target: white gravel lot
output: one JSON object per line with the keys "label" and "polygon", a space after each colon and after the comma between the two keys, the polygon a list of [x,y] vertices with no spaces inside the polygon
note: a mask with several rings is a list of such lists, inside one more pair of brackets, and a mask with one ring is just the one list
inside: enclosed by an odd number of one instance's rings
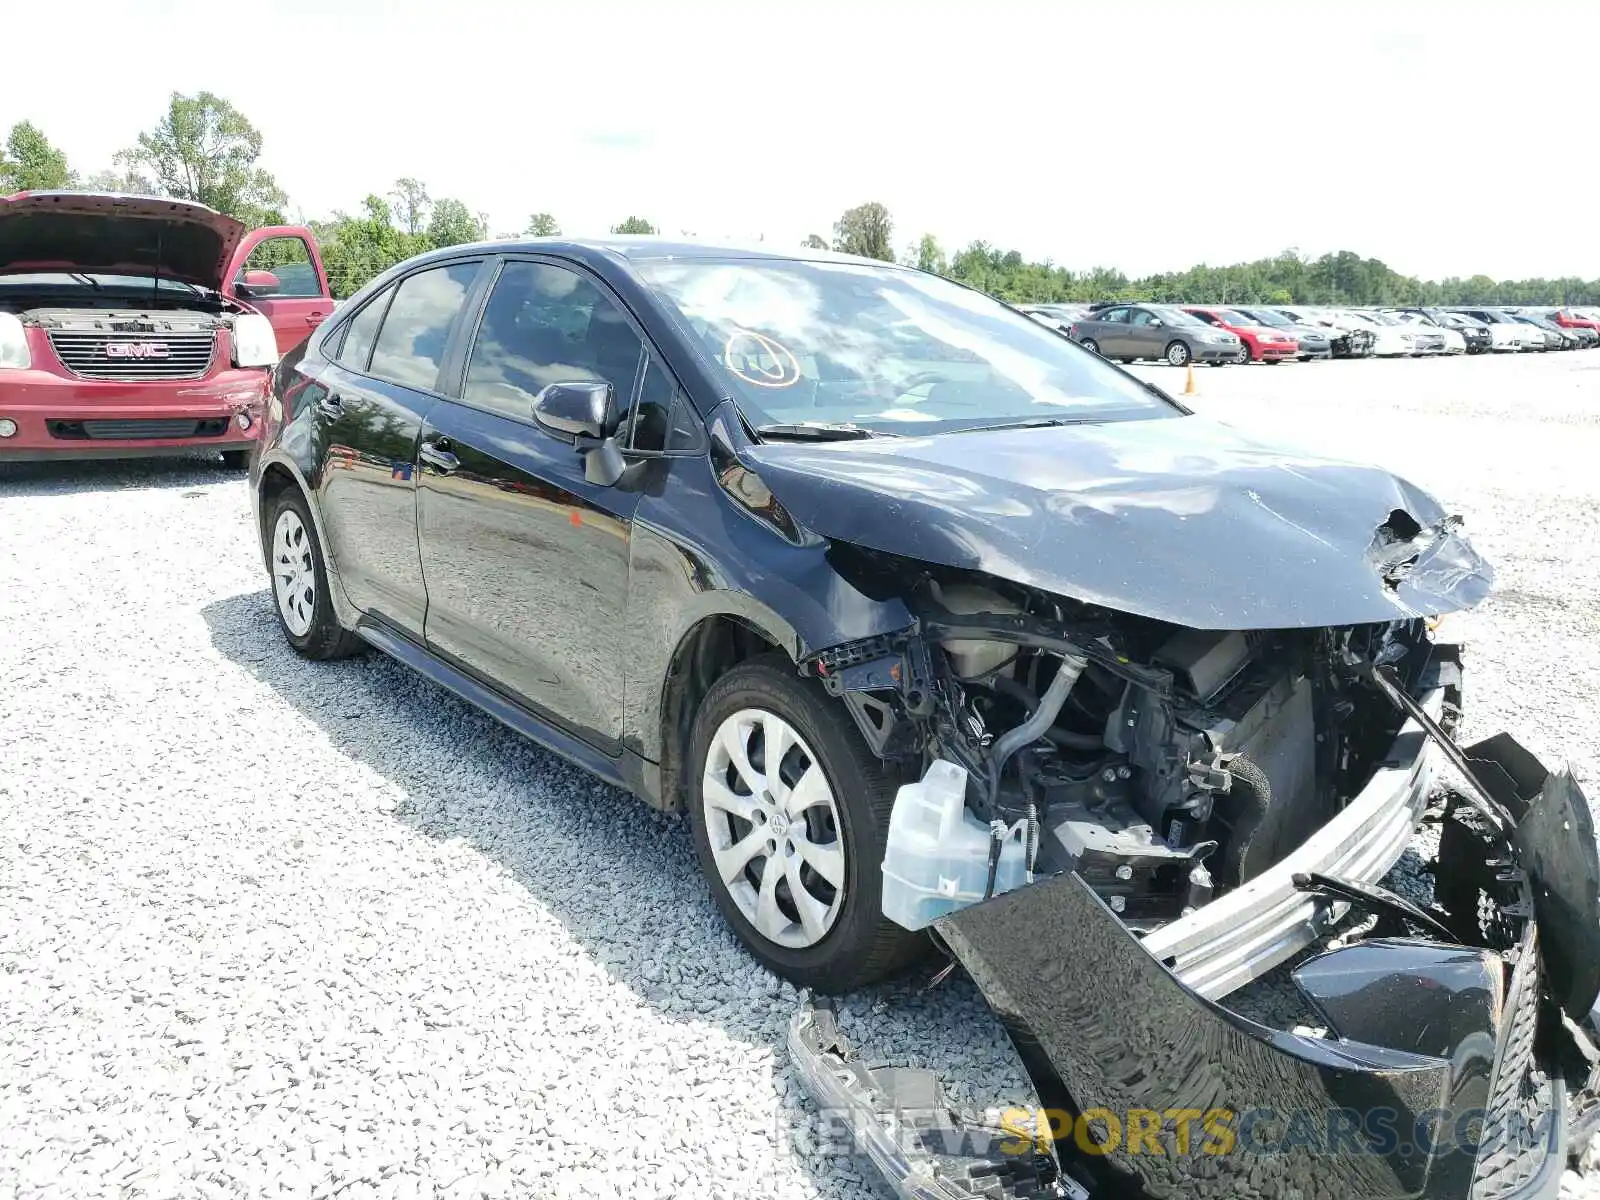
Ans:
{"label": "white gravel lot", "polygon": [[[240,480],[204,463],[136,463],[0,467],[0,1196],[403,1196],[856,1197],[865,1186],[855,1163],[808,1151],[811,1116],[781,1046],[796,994],[748,961],[720,925],[695,867],[686,829],[557,761],[381,657],[314,667],[295,658],[277,632]],[[1511,727],[1542,755],[1571,757],[1590,795],[1598,794],[1600,579],[1600,352],[1521,359],[1330,363],[1197,371],[1197,407],[1228,420],[1382,462],[1441,494],[1499,568],[1499,594],[1449,627],[1471,644],[1466,737]],[[851,999],[844,1026],[871,1055],[948,1067],[958,1100],[989,1104],[1021,1085],[1010,1047],[971,988],[957,980],[923,995],[924,975]],[[1563,1196],[1600,1196],[1600,1173],[1566,1178]],[[1152,367],[1143,373],[1178,391],[1184,374]]]}

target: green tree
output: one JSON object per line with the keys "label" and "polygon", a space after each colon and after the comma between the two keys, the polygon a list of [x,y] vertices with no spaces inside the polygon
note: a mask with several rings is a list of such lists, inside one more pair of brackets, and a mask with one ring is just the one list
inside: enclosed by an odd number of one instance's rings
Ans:
{"label": "green tree", "polygon": [[531,215],[524,231],[529,236],[543,237],[560,235],[561,231],[553,215],[547,212],[540,212]]}
{"label": "green tree", "polygon": [[74,187],[76,181],[64,152],[52,145],[42,132],[29,121],[21,121],[12,126],[3,150],[0,150],[0,193],[25,190],[34,191],[59,190]]}
{"label": "green tree", "polygon": [[611,233],[618,234],[653,235],[658,232],[657,227],[648,220],[637,216],[629,216],[619,224],[611,227]]}
{"label": "green tree", "polygon": [[390,194],[394,202],[393,210],[400,228],[408,234],[415,235],[423,232],[427,226],[431,201],[425,185],[420,181],[407,176],[396,180]]}
{"label": "green tree", "polygon": [[947,273],[948,265],[946,257],[937,239],[931,234],[924,233],[915,248],[914,265],[920,270],[942,274]]}
{"label": "green tree", "polygon": [[894,258],[891,241],[892,223],[887,209],[880,203],[871,202],[848,209],[834,226],[834,250],[893,262]]}
{"label": "green tree", "polygon": [[435,201],[426,231],[427,240],[435,247],[443,247],[482,240],[488,235],[486,223],[481,216],[474,216],[463,202],[448,198]]}
{"label": "green tree", "polygon": [[253,225],[280,223],[286,196],[270,173],[256,165],[262,149],[262,137],[248,119],[228,101],[206,90],[189,97],[173,91],[167,111],[154,128],[140,134],[136,145],[118,154],[118,165],[149,173],[163,194],[204,204]]}
{"label": "green tree", "polygon": [[158,191],[153,181],[135,170],[102,169],[82,181],[82,187],[88,191],[118,193],[133,195],[154,195]]}
{"label": "green tree", "polygon": [[802,244],[802,248],[817,250],[827,250],[830,248],[828,242],[818,234],[809,234]]}
{"label": "green tree", "polygon": [[374,277],[395,264],[433,247],[427,235],[408,233],[393,226],[391,208],[382,197],[374,194],[365,198],[361,216],[336,213],[332,222],[316,222],[312,227],[320,245],[331,288],[336,297],[349,296]]}

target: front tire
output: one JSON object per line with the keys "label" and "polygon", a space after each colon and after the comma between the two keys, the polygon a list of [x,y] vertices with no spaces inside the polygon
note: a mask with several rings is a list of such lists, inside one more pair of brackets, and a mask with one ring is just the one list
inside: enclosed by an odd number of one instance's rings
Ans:
{"label": "front tire", "polygon": [[697,712],[691,740],[690,822],[697,856],[723,918],[759,962],[794,985],[829,993],[849,992],[897,972],[919,956],[927,940],[885,919],[881,907],[881,865],[897,781],[867,747],[842,704],[830,699],[816,682],[800,678],[786,659],[774,654],[740,664],[715,682]]}
{"label": "front tire", "polygon": [[329,588],[323,553],[307,503],[298,492],[291,490],[280,494],[269,513],[267,527],[267,555],[277,616],[286,638],[294,651],[311,660],[327,660],[348,657],[363,648],[362,640],[339,624]]}
{"label": "front tire", "polygon": [[1166,348],[1164,356],[1166,361],[1173,367],[1183,367],[1189,364],[1191,357],[1191,352],[1187,344],[1180,340],[1173,340]]}

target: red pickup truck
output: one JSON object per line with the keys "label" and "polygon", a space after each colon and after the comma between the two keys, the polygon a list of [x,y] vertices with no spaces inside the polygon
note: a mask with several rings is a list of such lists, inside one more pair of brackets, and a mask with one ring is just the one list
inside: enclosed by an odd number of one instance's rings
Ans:
{"label": "red pickup truck", "polygon": [[334,310],[318,249],[310,230],[295,225],[249,230],[240,222],[201,205],[171,199],[61,192],[0,196],[0,462],[34,459],[159,456],[215,449],[230,465],[243,466],[256,439],[270,371],[280,356],[297,346]]}

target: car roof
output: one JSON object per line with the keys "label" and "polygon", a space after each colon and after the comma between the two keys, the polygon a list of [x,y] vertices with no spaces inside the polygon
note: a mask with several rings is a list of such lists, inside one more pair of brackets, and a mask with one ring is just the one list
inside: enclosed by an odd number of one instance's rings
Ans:
{"label": "car roof", "polygon": [[762,243],[717,242],[645,235],[608,235],[594,238],[554,237],[521,237],[456,245],[436,251],[426,257],[448,257],[466,252],[519,253],[599,253],[631,262],[671,260],[728,260],[732,259],[840,263],[904,270],[916,269],[885,260],[801,247],[782,249]]}

